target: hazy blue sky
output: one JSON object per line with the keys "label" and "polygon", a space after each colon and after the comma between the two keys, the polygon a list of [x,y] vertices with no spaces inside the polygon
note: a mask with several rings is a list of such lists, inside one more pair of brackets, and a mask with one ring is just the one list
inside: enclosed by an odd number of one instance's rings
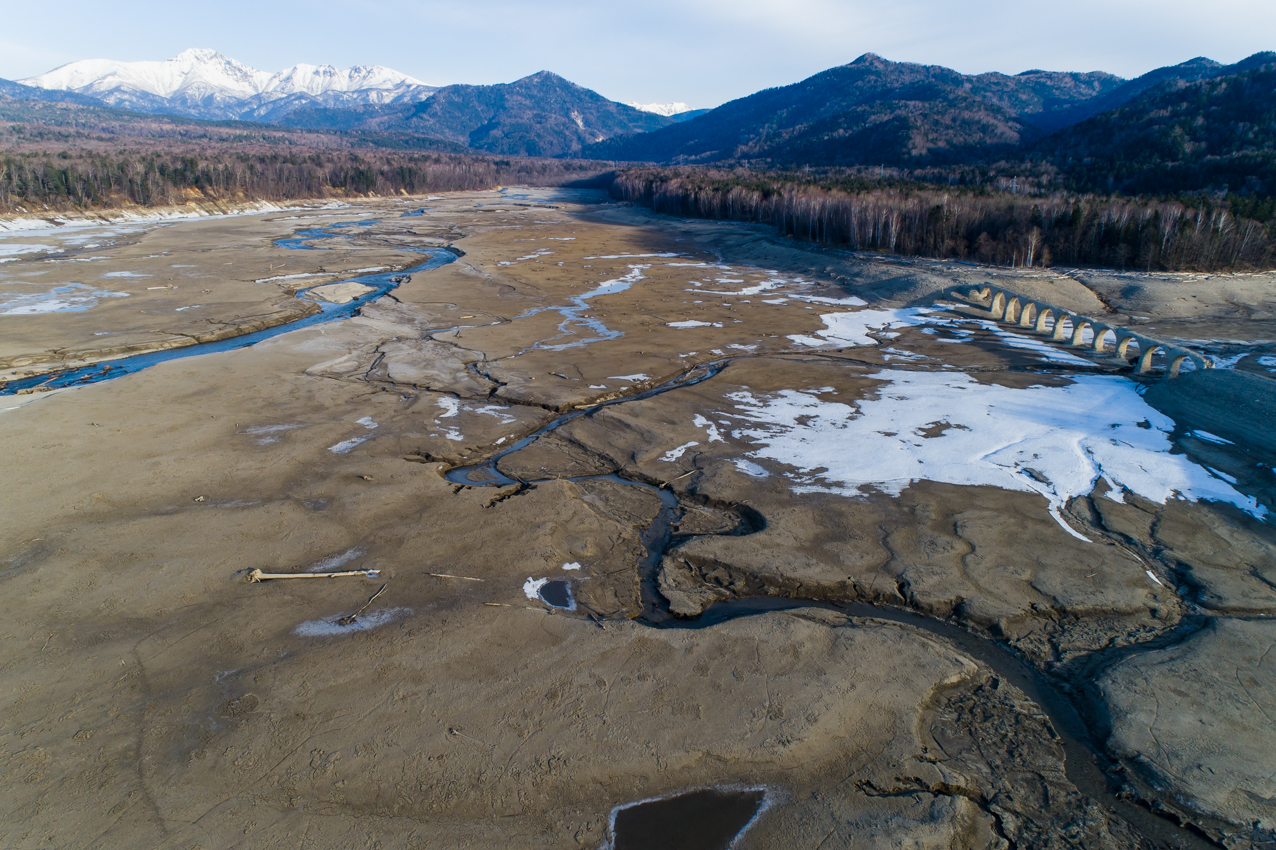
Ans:
{"label": "hazy blue sky", "polygon": [[642,3],[599,0],[315,0],[188,2],[181,0],[65,0],[51,4],[0,0],[0,78],[21,79],[80,58],[166,59],[188,47],[209,47],[262,70],[273,71],[296,63],[383,64],[432,84],[507,82],[544,68],[620,101],[684,101],[696,106],[712,106],[763,88],[790,83],[872,51],[889,59],[947,65],[961,71],[1104,70],[1127,76],[1202,55],[1230,63],[1260,50],[1276,49],[1276,2],[1269,0],[985,0],[964,3],[947,0],[648,0]]}

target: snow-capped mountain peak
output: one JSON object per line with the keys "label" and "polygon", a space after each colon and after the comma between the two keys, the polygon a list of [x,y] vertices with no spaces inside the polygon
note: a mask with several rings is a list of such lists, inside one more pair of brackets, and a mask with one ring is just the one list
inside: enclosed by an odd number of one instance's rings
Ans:
{"label": "snow-capped mountain peak", "polygon": [[670,117],[687,112],[692,111],[692,107],[685,103],[679,102],[672,103],[650,103],[646,104],[636,103],[625,104],[641,111],[662,115],[666,117]]}
{"label": "snow-capped mountain peak", "polygon": [[287,94],[301,92],[316,95],[334,91],[349,92],[369,90],[387,91],[405,88],[427,86],[423,82],[381,66],[355,66],[348,69],[339,69],[331,65],[318,65],[298,64],[272,75],[263,87],[262,91],[275,91]]}
{"label": "snow-capped mountain peak", "polygon": [[243,117],[273,119],[297,108],[314,105],[337,106],[424,100],[436,89],[414,78],[380,66],[356,66],[350,69],[300,64],[272,74],[252,68],[210,49],[195,48],[163,61],[120,62],[109,60],[85,60],[67,64],[47,73],[21,81],[28,85],[87,94],[117,106],[151,112],[171,112],[205,118],[234,118]]}
{"label": "snow-capped mountain peak", "polygon": [[201,85],[246,97],[259,93],[270,76],[208,49],[190,49],[169,60],[157,61],[123,62],[96,59],[74,62],[44,74],[24,80],[25,84],[43,88],[74,91],[86,94],[95,94],[122,89],[137,91],[161,97],[170,97],[190,85]]}

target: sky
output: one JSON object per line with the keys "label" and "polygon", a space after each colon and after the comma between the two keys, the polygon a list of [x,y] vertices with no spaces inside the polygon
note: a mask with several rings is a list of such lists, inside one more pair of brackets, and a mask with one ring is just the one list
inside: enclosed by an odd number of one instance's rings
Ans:
{"label": "sky", "polygon": [[21,79],[78,59],[155,60],[170,58],[188,47],[209,47],[258,69],[273,72],[294,64],[384,65],[433,85],[505,83],[541,70],[550,70],[621,102],[684,102],[709,108],[765,88],[788,84],[871,51],[892,60],[943,65],[965,73],[1035,69],[1079,71],[1101,70],[1127,77],[1202,55],[1229,64],[1261,50],[1276,50],[1276,1],[1259,0],[982,0],[973,3],[948,0],[618,0],[278,0],[200,0],[59,0],[55,16],[40,3],[0,0],[0,78]]}

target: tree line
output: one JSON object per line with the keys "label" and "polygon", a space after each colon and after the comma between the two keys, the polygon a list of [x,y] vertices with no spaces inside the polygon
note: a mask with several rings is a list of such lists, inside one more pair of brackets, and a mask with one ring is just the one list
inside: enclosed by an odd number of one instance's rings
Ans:
{"label": "tree line", "polygon": [[319,152],[298,155],[213,153],[200,156],[187,155],[27,154],[0,154],[0,212],[63,211],[135,206],[151,207],[177,205],[196,200],[220,202],[304,199],[330,197],[408,195],[445,191],[486,189],[505,183],[556,185],[596,174],[600,167],[593,163],[508,158],[504,159],[438,154]]}
{"label": "tree line", "polygon": [[681,168],[639,167],[616,172],[609,188],[613,197],[677,216],[769,224],[787,236],[832,246],[905,255],[961,259],[1008,266],[1090,265],[1145,270],[1183,270],[1268,269],[1276,266],[1276,211],[1269,205],[1238,199],[1221,201],[1199,196],[1175,199],[1129,198],[1057,194],[1036,196],[959,191],[896,180],[878,184],[859,177],[836,188],[792,174]]}

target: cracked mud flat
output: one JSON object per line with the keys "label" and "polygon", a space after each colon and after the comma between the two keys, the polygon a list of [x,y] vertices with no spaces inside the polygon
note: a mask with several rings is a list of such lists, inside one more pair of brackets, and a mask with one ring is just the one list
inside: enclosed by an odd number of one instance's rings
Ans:
{"label": "cracked mud flat", "polygon": [[[992,269],[815,251],[752,228],[662,219],[582,193],[515,191],[430,198],[395,201],[136,228],[83,242],[22,233],[0,269],[11,312],[0,315],[4,378],[28,379],[93,359],[291,320],[311,307],[293,291],[419,264],[421,250],[451,247],[459,260],[413,276],[348,319],[291,331],[244,349],[186,357],[90,386],[0,398],[0,437],[8,469],[0,510],[3,846],[199,846],[606,847],[616,808],[703,788],[765,789],[768,801],[738,847],[1271,847],[1276,829],[1273,644],[1276,572],[1269,380],[1258,366],[1157,384],[980,318],[953,290],[987,280],[1117,323],[1174,326],[1177,338],[1229,339],[1259,362],[1276,291],[1271,278],[1218,281]],[[380,577],[245,584],[249,569],[277,572],[377,569]],[[568,593],[572,608],[547,605],[544,587]]]}

